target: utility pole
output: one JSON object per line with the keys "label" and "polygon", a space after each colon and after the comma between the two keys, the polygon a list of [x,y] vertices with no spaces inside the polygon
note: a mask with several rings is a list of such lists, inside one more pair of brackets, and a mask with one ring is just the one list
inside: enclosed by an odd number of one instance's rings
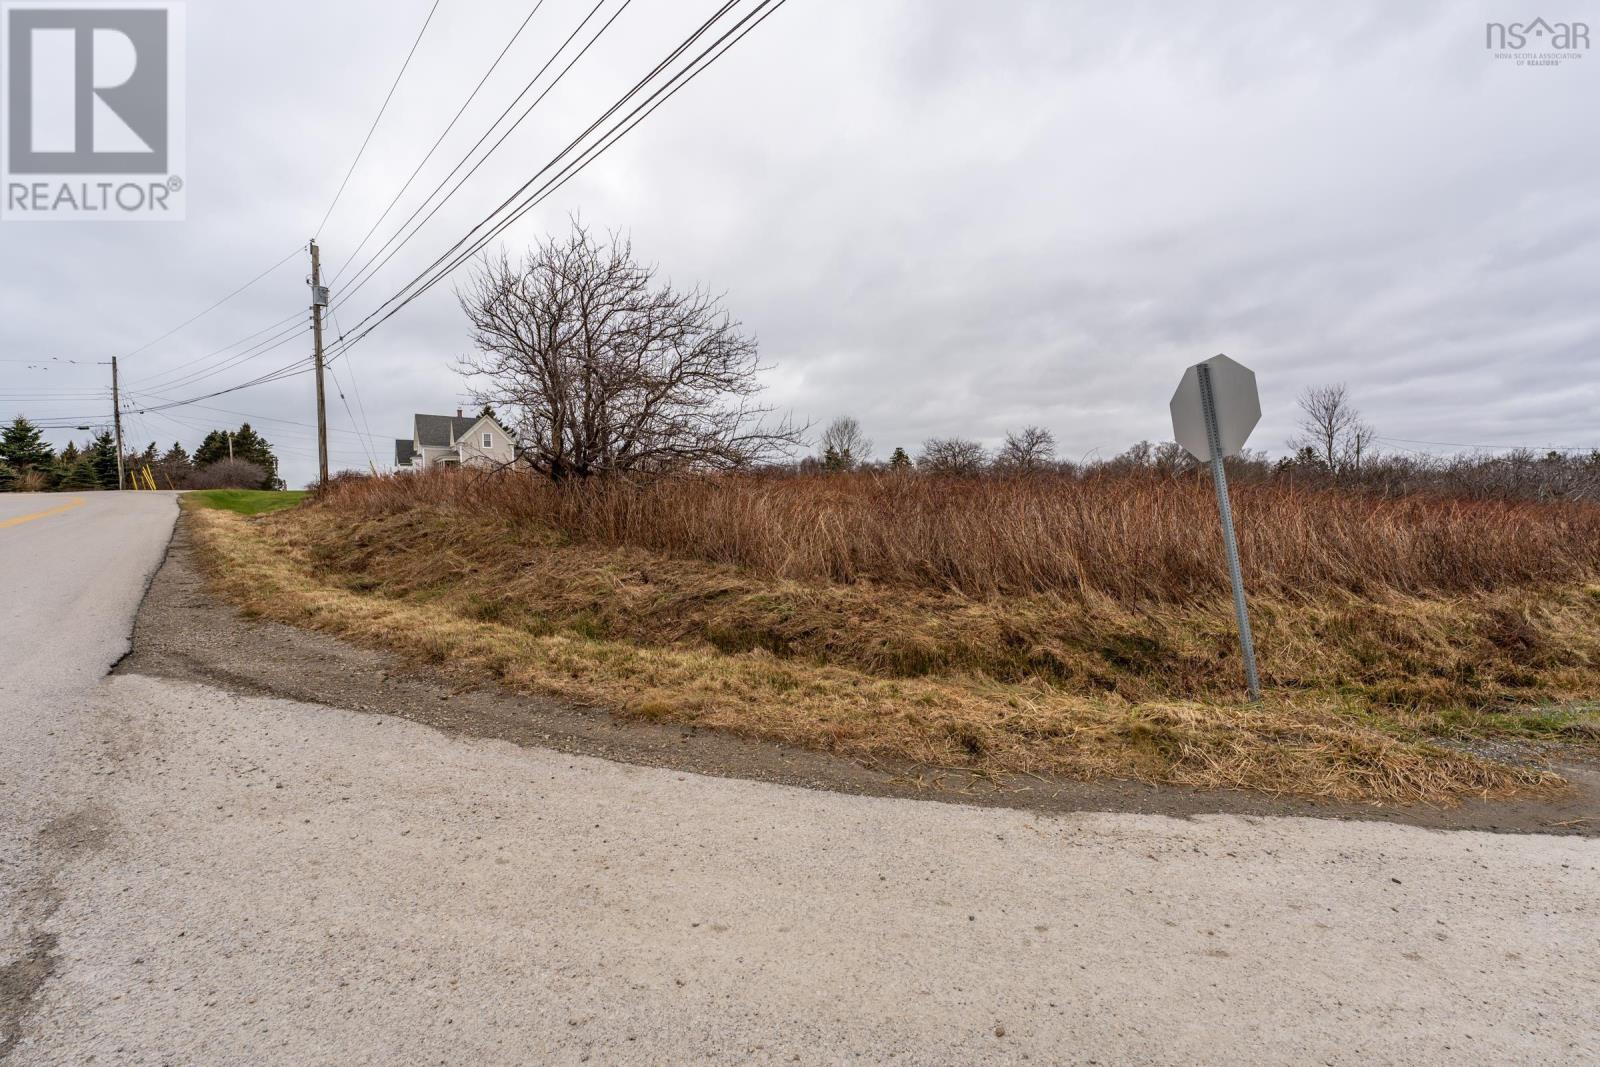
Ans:
{"label": "utility pole", "polygon": [[226,435],[228,443],[229,459],[231,462],[234,458],[233,438],[234,436],[231,431],[226,431]]}
{"label": "utility pole", "polygon": [[111,361],[114,416],[115,444],[117,456],[118,486],[119,492],[125,488],[124,467],[124,454],[122,428],[120,413],[120,402],[117,358],[113,357]]}
{"label": "utility pole", "polygon": [[311,308],[313,321],[319,470],[319,488],[326,488],[329,480],[329,470],[327,441],[322,310],[328,303],[328,292],[320,283],[320,255],[317,243],[314,238],[310,243],[312,304]]}

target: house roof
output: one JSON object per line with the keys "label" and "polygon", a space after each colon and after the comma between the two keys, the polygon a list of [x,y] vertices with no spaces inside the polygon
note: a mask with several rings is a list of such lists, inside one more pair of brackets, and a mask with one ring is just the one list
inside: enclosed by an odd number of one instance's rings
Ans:
{"label": "house roof", "polygon": [[395,439],[395,463],[400,466],[411,465],[414,459],[415,453],[414,441],[408,439]]}
{"label": "house roof", "polygon": [[416,447],[450,447],[463,435],[469,432],[475,423],[479,421],[479,416],[459,417],[419,414],[415,415]]}

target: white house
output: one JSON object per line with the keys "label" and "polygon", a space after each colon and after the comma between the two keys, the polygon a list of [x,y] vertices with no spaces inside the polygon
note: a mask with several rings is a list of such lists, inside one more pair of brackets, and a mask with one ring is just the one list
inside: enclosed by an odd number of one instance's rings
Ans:
{"label": "white house", "polygon": [[454,466],[469,466],[485,468],[510,467],[517,457],[512,437],[492,415],[466,416],[458,409],[455,416],[415,414],[412,438],[395,440],[395,464],[398,471],[413,471]]}

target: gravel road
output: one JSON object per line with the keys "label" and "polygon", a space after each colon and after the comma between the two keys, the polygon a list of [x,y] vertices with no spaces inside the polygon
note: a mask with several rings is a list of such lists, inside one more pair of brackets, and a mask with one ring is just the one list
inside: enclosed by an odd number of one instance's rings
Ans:
{"label": "gravel road", "polygon": [[[1053,815],[848,795],[688,774],[449,735],[410,721],[106,670],[125,651],[138,599],[164,548],[175,510],[170,496],[129,493],[0,530],[0,641],[8,652],[0,694],[0,791],[9,814],[0,833],[0,1059],[13,1064],[777,1063],[1600,1063],[1600,842],[1581,838],[1440,831],[1382,824],[1236,816]],[[0,520],[60,504],[61,498],[0,497]]]}

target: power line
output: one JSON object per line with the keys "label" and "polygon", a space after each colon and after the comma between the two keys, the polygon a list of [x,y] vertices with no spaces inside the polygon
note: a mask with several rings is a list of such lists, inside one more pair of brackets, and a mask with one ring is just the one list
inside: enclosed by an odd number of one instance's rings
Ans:
{"label": "power line", "polygon": [[401,200],[463,115],[543,5],[545,0],[538,0],[453,117],[379,217],[349,256],[332,277],[330,284],[336,283]]}
{"label": "power line", "polygon": [[[577,159],[565,165],[556,175],[528,197],[504,219],[493,226],[491,230],[457,255],[414,293],[375,324],[380,324],[411,301],[419,297],[473,256],[491,240],[498,235],[595,160],[635,126],[713,62],[721,56],[721,51],[702,66],[688,73],[741,26],[773,0],[765,0],[741,20],[681,69],[645,101],[603,134],[600,141],[586,149]],[[391,302],[413,285],[417,285],[429,272],[446,260],[497,214],[510,204],[602,123],[613,114],[703,33],[709,25],[730,7],[727,3],[693,35],[685,41],[587,129],[571,142],[515,193],[492,212],[450,250],[436,260],[395,297],[391,297]],[[778,8],[774,7],[721,50],[725,51]],[[667,87],[680,79],[685,79],[668,92]],[[651,105],[664,91],[667,95]],[[779,7],[784,0],[778,0]]]}
{"label": "power line", "polygon": [[[302,322],[304,312],[297,312],[228,346],[191,361],[185,366],[193,367],[212,357],[223,353],[270,330],[277,329],[275,333],[209,368],[196,371],[182,368],[133,383],[146,391],[158,389],[172,389],[210,377],[269,350],[269,346],[295,334],[309,330],[309,324]],[[285,328],[286,323],[294,324]]]}
{"label": "power line", "polygon": [[[372,438],[370,427],[359,387],[355,365],[352,359],[346,360],[357,402],[357,407],[360,412],[362,421],[362,428],[366,430],[366,435],[368,439]],[[337,318],[330,309],[330,317],[338,330],[338,322]]]}
{"label": "power line", "polygon": [[[292,420],[212,406],[202,403],[192,403],[185,406],[216,413],[230,415],[254,423],[258,422],[277,424],[312,431],[316,430],[315,425]],[[348,430],[336,427],[330,427],[330,432],[339,433],[360,437],[369,437],[374,440],[384,439],[378,435],[366,434],[354,429]],[[147,394],[139,394],[147,399],[159,401],[165,401],[170,398],[156,397]],[[135,405],[135,411],[149,410],[139,408]]]}
{"label": "power line", "polygon": [[298,246],[294,251],[221,299],[197,314],[153,340],[121,357],[125,359],[143,352],[172,336],[242,293],[285,264],[299,252]]}
{"label": "power line", "polygon": [[1533,444],[1493,444],[1429,441],[1379,436],[1375,440],[1391,443],[1424,445],[1442,447],[1499,450],[1518,450],[1568,452],[1586,452],[1598,450],[1596,445],[1572,446]]}
{"label": "power line", "polygon": [[65,359],[58,357],[39,357],[31,359],[18,359],[12,358],[0,359],[0,363],[33,365],[37,369],[50,369],[41,365],[47,363],[56,363],[78,365],[107,365],[105,361],[85,361]]}
{"label": "power line", "polygon": [[[205,422],[179,417],[167,412],[156,412],[157,416],[184,430],[196,433],[213,433],[217,428]],[[285,445],[281,439],[276,443],[268,442],[269,449],[275,454],[286,454],[302,460],[315,460],[314,449],[303,444],[293,444]],[[336,453],[343,456],[358,456],[362,454],[352,450],[342,449]]]}
{"label": "power line", "polygon": [[[681,54],[733,7],[737,0],[729,0],[674,49],[586,129],[570,142],[526,182],[503,201],[462,238],[374,311],[357,323],[358,338],[371,331],[361,329],[389,305],[405,298],[394,310],[382,316],[371,328],[375,328],[428,289],[462,262],[462,258],[441,272],[410,296],[404,294],[421,283],[436,267],[445,262],[485,226],[489,224],[543,175],[553,167]],[[467,258],[496,234],[504,231],[502,226],[491,231],[484,240],[467,251]],[[347,334],[335,340],[334,349],[341,350]],[[344,295],[342,303],[355,295],[353,291]],[[772,0],[763,0],[763,7]]]}
{"label": "power line", "polygon": [[780,8],[787,0],[763,0],[606,132],[601,138],[525,199],[503,219],[474,241],[473,237],[604,122],[693,44],[733,5],[729,3],[711,17],[538,172],[459,241],[359,323],[354,336],[341,335],[332,346],[337,357],[458,268],[495,237],[575,176],[712,64]]}
{"label": "power line", "polygon": [[326,225],[357,167],[408,68],[439,5],[440,0],[434,0],[405,60],[368,131],[364,140],[315,233],[313,239],[318,236]]}
{"label": "power line", "polygon": [[[336,372],[329,366],[328,371],[333,380],[336,391],[351,421],[353,427],[357,427],[355,416],[346,397]],[[361,443],[374,472],[376,469],[376,462],[371,450],[370,443],[365,438],[361,438]]]}
{"label": "power line", "polygon": [[141,408],[141,412],[158,412],[191,405],[198,402],[261,385],[308,373],[312,370],[312,357],[301,357],[293,362],[249,381],[237,385],[179,401],[173,401],[160,405]]}
{"label": "power line", "polygon": [[504,143],[538,105],[562,80],[575,63],[595,44],[632,0],[624,0],[622,5],[568,64],[455,185],[404,238],[400,239],[406,229],[461,169],[567,48],[604,4],[605,0],[598,1],[489,128],[403,223],[357,272],[351,287],[335,305],[342,305],[365,285],[375,273],[393,259]]}
{"label": "power line", "polygon": [[[522,197],[545,174],[557,165],[596,130],[654,80],[659,74],[673,63],[698,40],[730,10],[736,5],[737,0],[729,0],[723,6],[675,48],[632,88],[621,97],[582,133],[558,153],[515,192],[492,211],[461,239],[408,283],[355,326],[358,332],[352,337],[342,333],[333,347],[337,350],[329,360],[342,354],[407,305],[427,291],[467,260],[486,244],[547,197],[584,169],[686,85],[725,54],[730,49],[780,8],[787,0],[762,0],[747,14],[675,73],[631,111],[602,134],[599,140],[580,152],[576,158],[566,164],[551,178],[517,204],[518,197]],[[287,364],[242,383],[180,400],[164,400],[159,404],[138,408],[140,413],[162,413],[178,408],[197,404],[206,400],[307,373],[312,369],[310,357],[301,357]],[[289,342],[300,331],[292,330],[276,335],[254,346],[252,350],[235,356],[220,367],[179,379],[178,384],[190,384],[219,372],[228,365],[240,362],[245,358],[274,350]],[[551,84],[517,120],[519,124],[532,110],[599,38],[629,4],[632,0],[625,0],[622,5],[569,63]],[[515,127],[515,122],[490,151],[491,154],[505,139]],[[496,224],[494,219],[511,206],[511,212]],[[420,229],[420,225],[406,237],[401,246],[413,238]],[[462,183],[458,183],[444,199],[448,200],[459,189]],[[482,158],[462,181],[466,180],[483,163]],[[480,237],[473,237],[486,227],[490,229]],[[171,388],[173,382],[162,383],[161,388]],[[424,226],[433,216],[431,212],[423,221]],[[386,313],[378,317],[389,305],[395,305]],[[62,422],[69,421],[64,417],[57,417]],[[581,31],[582,23],[578,31],[574,31],[574,36]],[[559,56],[562,49],[558,49],[555,56]],[[368,432],[363,439],[372,437]],[[270,330],[270,326],[257,334]],[[355,294],[353,290],[345,299]],[[462,252],[463,245],[469,246]],[[407,66],[411,60],[408,54]],[[430,9],[429,21],[433,14]],[[423,36],[419,32],[418,41]],[[416,51],[416,43],[411,51]],[[491,125],[490,134],[495,129]],[[369,130],[368,141],[372,137]],[[336,194],[335,205],[339,198]],[[390,97],[394,91],[391,87]],[[347,173],[346,182],[350,179]],[[362,274],[369,268],[364,268]]]}

